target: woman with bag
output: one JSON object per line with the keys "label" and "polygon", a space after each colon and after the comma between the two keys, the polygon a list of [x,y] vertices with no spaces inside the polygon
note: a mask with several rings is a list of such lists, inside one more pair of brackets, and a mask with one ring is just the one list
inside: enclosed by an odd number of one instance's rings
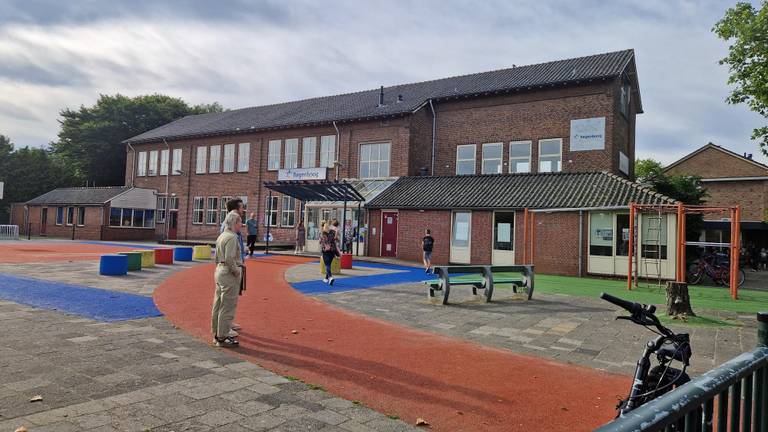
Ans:
{"label": "woman with bag", "polygon": [[332,286],[334,282],[334,279],[332,275],[331,267],[334,259],[340,255],[338,249],[335,236],[335,232],[329,228],[327,224],[322,225],[322,231],[319,242],[322,255],[322,259],[325,266],[326,272],[323,282]]}

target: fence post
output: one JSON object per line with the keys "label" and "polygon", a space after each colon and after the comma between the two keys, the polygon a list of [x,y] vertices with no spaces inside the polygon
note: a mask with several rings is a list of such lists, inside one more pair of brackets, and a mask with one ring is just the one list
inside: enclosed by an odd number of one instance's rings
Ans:
{"label": "fence post", "polygon": [[27,240],[31,240],[31,233],[32,223],[28,223],[27,232]]}
{"label": "fence post", "polygon": [[758,326],[757,327],[757,345],[760,347],[768,347],[768,312],[758,312],[757,315]]}

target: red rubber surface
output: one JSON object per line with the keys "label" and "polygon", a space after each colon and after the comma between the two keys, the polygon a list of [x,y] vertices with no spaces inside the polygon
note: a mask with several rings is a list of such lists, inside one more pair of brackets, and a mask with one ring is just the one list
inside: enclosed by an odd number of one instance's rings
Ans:
{"label": "red rubber surface", "polygon": [[[237,322],[242,325],[238,355],[283,375],[297,377],[347,399],[359,401],[383,413],[394,414],[413,425],[418,417],[426,419],[434,430],[455,431],[588,431],[612,419],[617,398],[629,388],[630,378],[485,347],[477,344],[410,329],[340,310],[292,289],[283,277],[285,270],[293,265],[308,261],[302,258],[273,256],[248,261],[248,289],[238,302]],[[173,323],[206,341],[210,340],[210,312],[213,294],[213,265],[200,265],[173,275],[156,290],[154,296],[157,306]]]}
{"label": "red rubber surface", "polygon": [[0,250],[0,263],[35,263],[69,261],[77,261],[98,260],[101,254],[131,251],[135,248],[128,246],[124,247],[107,245],[99,245],[78,243],[52,242],[42,242],[34,241],[32,242],[15,242],[1,245]]}

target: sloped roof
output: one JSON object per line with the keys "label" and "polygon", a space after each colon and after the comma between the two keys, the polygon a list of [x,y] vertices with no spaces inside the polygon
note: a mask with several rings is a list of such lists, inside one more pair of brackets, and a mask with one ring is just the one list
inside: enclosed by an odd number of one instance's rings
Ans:
{"label": "sloped roof", "polygon": [[52,205],[56,204],[69,205],[90,205],[103,204],[109,201],[113,198],[127,191],[132,188],[125,186],[116,186],[114,187],[92,187],[70,188],[61,188],[50,191],[27,202],[26,205]]}
{"label": "sloped roof", "polygon": [[[384,88],[384,105],[379,105],[380,88],[358,92],[234,110],[224,112],[188,116],[144,133],[124,141],[131,144],[171,139],[239,133],[252,131],[357,120],[390,117],[412,113],[431,99],[436,101],[450,98],[476,96],[548,86],[574,84],[617,77],[621,75],[634,58],[634,50],[626,50],[493,71],[388,87]],[[402,102],[397,102],[398,95],[402,95]]]}
{"label": "sloped roof", "polygon": [[712,149],[716,150],[738,159],[744,162],[752,164],[768,171],[768,166],[754,160],[720,146],[713,143],[709,143],[688,154],[664,168],[663,171],[667,171],[680,164],[705,151],[705,150]]}
{"label": "sloped roof", "polygon": [[605,172],[585,173],[537,173],[498,175],[402,177],[365,206],[371,208],[414,209],[492,209],[503,208],[524,209],[602,208],[627,206],[631,202],[646,204],[674,204],[674,200],[616,175]]}

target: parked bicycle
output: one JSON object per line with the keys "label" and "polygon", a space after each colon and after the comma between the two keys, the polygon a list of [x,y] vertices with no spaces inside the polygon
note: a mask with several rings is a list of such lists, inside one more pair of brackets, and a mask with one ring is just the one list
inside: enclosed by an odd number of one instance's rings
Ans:
{"label": "parked bicycle", "polygon": [[[625,309],[630,312],[631,316],[620,316],[615,319],[627,320],[642,326],[660,336],[648,342],[641,357],[637,362],[633,383],[628,397],[620,401],[617,407],[617,417],[624,415],[650,401],[690,381],[685,369],[689,366],[692,353],[689,335],[684,333],[677,334],[660,323],[659,319],[655,315],[656,307],[652,305],[644,305],[624,300],[602,292],[600,298]],[[682,363],[681,369],[671,367],[673,360]],[[658,364],[652,368],[651,359],[652,354],[656,356]],[[681,424],[671,430],[682,430]]]}
{"label": "parked bicycle", "polygon": [[[720,254],[715,254],[709,253],[704,255],[689,266],[688,271],[688,283],[693,285],[700,284],[706,275],[719,285],[730,285],[730,265],[727,257]],[[745,282],[745,273],[743,269],[739,268],[737,283],[739,287]]]}

